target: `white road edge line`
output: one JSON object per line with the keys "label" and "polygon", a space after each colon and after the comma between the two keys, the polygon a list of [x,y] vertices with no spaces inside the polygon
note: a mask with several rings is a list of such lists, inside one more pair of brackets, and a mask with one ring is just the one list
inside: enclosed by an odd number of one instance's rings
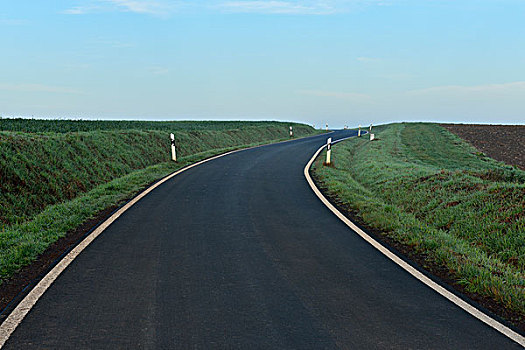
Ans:
{"label": "white road edge line", "polygon": [[0,350],[18,326],[40,298],[58,277],[84,249],[100,235],[108,227],[126,211],[144,197],[160,185],[181,173],[192,168],[215,159],[246,150],[255,148],[300,140],[327,134],[321,134],[306,137],[250,147],[231,151],[208,158],[180,169],[169,175],[163,178],[145,190],[123,206],[101,224],[57,263],[53,269],[49,271],[15,308],[4,321],[0,326]]}
{"label": "white road edge line", "polygon": [[[432,289],[465,311],[519,344],[525,347],[525,338],[519,334],[492,318],[463,300],[438,284],[398,257],[362,230],[333,206],[319,190],[313,181],[309,173],[311,166],[319,154],[327,145],[324,145],[317,150],[304,169],[304,174],[310,186],[319,199],[342,221],[350,228],[375,248],[413,276]],[[337,140],[337,142],[342,141],[349,138]]]}

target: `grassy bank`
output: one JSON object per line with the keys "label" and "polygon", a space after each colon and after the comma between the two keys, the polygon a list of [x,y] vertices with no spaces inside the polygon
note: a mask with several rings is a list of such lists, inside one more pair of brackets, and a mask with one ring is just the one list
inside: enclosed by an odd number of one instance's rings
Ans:
{"label": "grassy bank", "polygon": [[270,126],[279,127],[292,125],[301,126],[304,124],[264,121],[142,121],[124,120],[120,121],[104,120],[46,120],[36,119],[8,118],[2,119],[0,116],[0,130],[5,131],[32,132],[48,132],[57,133],[78,132],[118,130],[153,130],[169,132],[180,131],[194,131],[198,130],[213,131],[241,129],[249,127],[266,127]]}
{"label": "grassy bank", "polygon": [[[24,132],[0,131],[0,283],[11,276],[21,267],[30,263],[52,243],[99,212],[129,198],[152,182],[190,163],[230,150],[284,139],[288,139],[289,123],[249,123],[245,128],[238,122],[206,122],[207,129],[189,126],[189,122],[182,122],[188,129],[175,131],[179,163],[170,162],[169,139],[167,132],[159,130],[111,129],[115,124],[108,124],[106,129],[100,130],[73,132]],[[315,130],[305,125],[293,124],[296,137],[314,134]],[[13,121],[4,125],[5,119],[0,121],[0,129],[13,128]],[[55,122],[57,130],[62,130],[61,122]],[[32,121],[32,130],[36,128],[37,121]],[[49,127],[48,121],[43,121],[45,128]]]}
{"label": "grassy bank", "polygon": [[489,159],[437,124],[392,124],[374,129],[378,140],[371,142],[366,138],[356,138],[335,145],[332,154],[335,167],[323,167],[321,156],[314,165],[314,175],[332,196],[338,197],[345,207],[357,214],[363,222],[371,228],[382,231],[391,238],[423,256],[429,264],[444,267],[453,279],[471,293],[479,294],[494,300],[501,306],[512,310],[523,318],[525,313],[525,172]]}

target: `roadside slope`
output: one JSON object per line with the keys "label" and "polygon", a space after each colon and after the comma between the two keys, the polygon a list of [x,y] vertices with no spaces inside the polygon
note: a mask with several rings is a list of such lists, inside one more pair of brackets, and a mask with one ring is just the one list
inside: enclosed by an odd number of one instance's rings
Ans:
{"label": "roadside slope", "polygon": [[396,246],[407,253],[424,267],[453,282],[473,298],[518,326],[522,331],[525,312],[525,218],[522,211],[525,206],[525,173],[483,156],[470,146],[437,124],[392,124],[375,129],[378,140],[371,142],[366,138],[350,140],[334,146],[333,156],[335,167],[322,167],[320,158],[316,163],[315,175],[319,183],[338,204],[367,227],[383,234]]}
{"label": "roadside slope", "polygon": [[[2,119],[0,125],[4,129],[15,129],[21,124],[31,130],[42,128],[47,132],[0,131],[0,282],[2,289],[0,296],[0,310],[4,307],[14,296],[37,276],[68,247],[61,243],[52,254],[18,277],[13,275],[38,258],[53,243],[87,223],[96,224],[97,213],[107,214],[118,205],[154,181],[190,163],[230,150],[289,138],[289,126],[293,124],[295,136],[299,137],[317,133],[314,129],[303,124],[270,122],[247,123],[245,128],[241,122],[181,122],[182,126],[189,129],[175,131],[179,162],[170,162],[169,133],[159,130],[119,130],[120,122],[102,123],[104,130],[69,132],[70,128],[93,128],[102,126],[91,122],[55,121],[9,121]],[[169,122],[143,126],[160,128],[172,127],[178,123]],[[83,232],[78,232],[68,244],[74,244]],[[58,132],[48,132],[53,126]]]}

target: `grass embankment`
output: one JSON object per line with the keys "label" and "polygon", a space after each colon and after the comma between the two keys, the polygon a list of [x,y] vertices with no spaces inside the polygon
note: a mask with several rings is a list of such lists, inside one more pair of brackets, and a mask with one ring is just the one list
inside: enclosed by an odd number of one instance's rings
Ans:
{"label": "grass embankment", "polygon": [[194,131],[198,130],[215,131],[241,129],[248,127],[256,127],[260,126],[265,127],[271,126],[280,127],[287,127],[291,125],[306,126],[302,124],[265,121],[142,121],[124,120],[120,121],[104,120],[52,120],[30,119],[14,118],[2,119],[0,116],[0,130],[5,131],[34,132],[50,132],[54,133],[102,131],[103,130],[154,130],[170,132],[179,131]]}
{"label": "grass embankment", "polygon": [[332,154],[334,167],[322,167],[322,157],[318,158],[314,166],[314,175],[331,196],[337,197],[345,207],[352,211],[369,227],[378,230],[424,257],[429,264],[446,268],[453,279],[470,293],[476,293],[494,300],[501,306],[512,310],[524,320],[525,312],[525,172],[488,158],[437,124],[395,124],[374,128],[378,140],[370,142],[367,137],[348,140],[334,146]]}
{"label": "grass embankment", "polygon": [[[298,137],[316,133],[314,129],[306,125],[272,122],[247,122],[244,128],[242,122],[183,122],[152,123],[148,122],[130,122],[133,127],[151,127],[157,130],[121,129],[121,122],[88,122],[54,121],[56,132],[52,132],[53,125],[46,121],[9,120],[3,119],[0,123],[0,130],[19,130],[24,124],[31,132],[0,131],[0,284],[22,267],[30,263],[51,244],[101,211],[128,199],[152,182],[190,163],[230,150],[289,138],[289,125],[294,125],[294,134]],[[178,163],[170,162],[170,145],[168,132],[172,127],[175,131]],[[93,131],[68,132],[74,128]]]}

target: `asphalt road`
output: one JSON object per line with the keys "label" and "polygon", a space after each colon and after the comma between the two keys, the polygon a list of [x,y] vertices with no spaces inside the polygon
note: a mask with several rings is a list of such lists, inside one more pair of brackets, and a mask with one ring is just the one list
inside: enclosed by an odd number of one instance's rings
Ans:
{"label": "asphalt road", "polygon": [[[460,309],[412,277],[353,233],[323,205],[310,189],[303,175],[303,168],[316,149],[326,140],[326,135],[238,152],[191,169],[160,186],[125,213],[82,253],[42,297],[6,343],[6,349],[81,349],[85,348],[132,349],[211,349],[325,349],[336,348],[359,349],[392,348],[473,349],[504,349],[521,347]],[[331,136],[335,139],[349,135],[351,131],[341,131]]]}

